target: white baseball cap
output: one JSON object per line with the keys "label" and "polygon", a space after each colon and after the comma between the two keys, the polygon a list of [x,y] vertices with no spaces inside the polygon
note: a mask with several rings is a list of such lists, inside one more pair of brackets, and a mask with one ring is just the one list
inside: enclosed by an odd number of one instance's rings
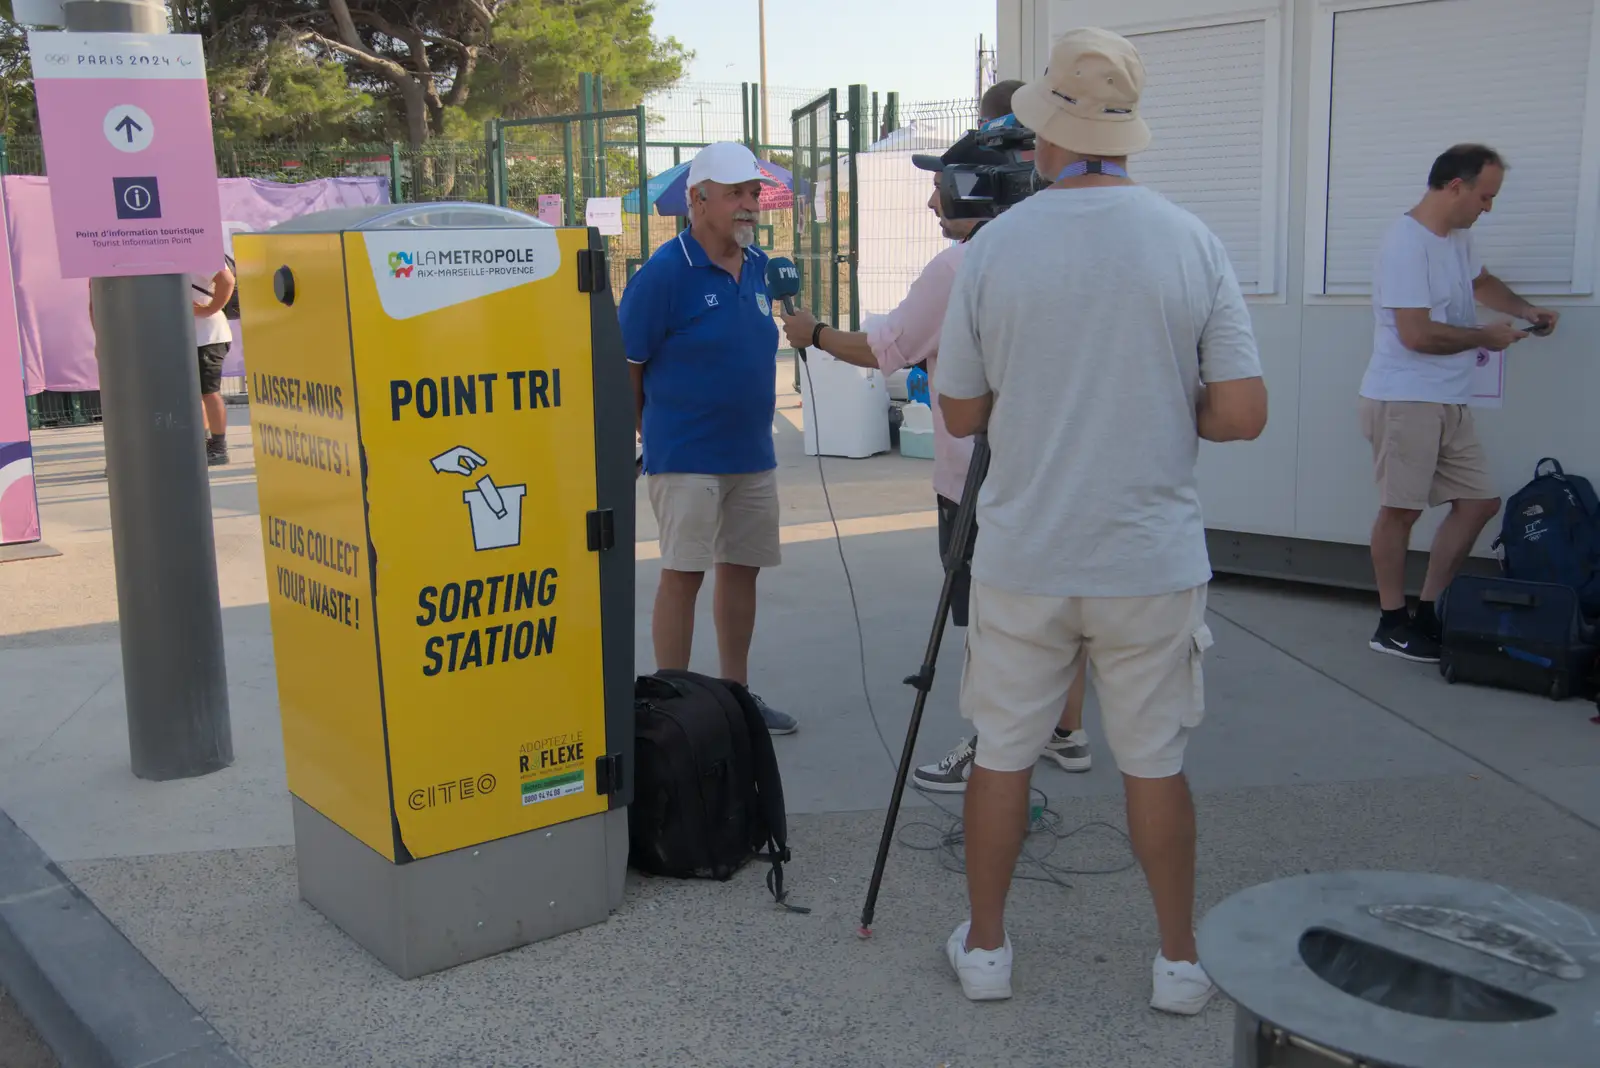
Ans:
{"label": "white baseball cap", "polygon": [[739,142],[717,142],[700,149],[691,162],[687,182],[691,188],[706,180],[724,185],[736,185],[751,181],[758,181],[773,185],[783,185],[777,177],[761,165],[749,148]]}

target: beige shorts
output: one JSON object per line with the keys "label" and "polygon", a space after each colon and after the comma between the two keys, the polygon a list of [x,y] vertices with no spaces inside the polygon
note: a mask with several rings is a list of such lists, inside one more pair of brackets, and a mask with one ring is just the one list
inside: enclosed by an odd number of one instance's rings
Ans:
{"label": "beige shorts", "polygon": [[1385,507],[1418,511],[1457,500],[1488,500],[1498,498],[1488,468],[1487,456],[1477,436],[1472,410],[1464,405],[1418,402],[1378,401],[1363,397],[1360,401],[1362,429],[1372,446],[1381,504]]}
{"label": "beige shorts", "polygon": [[1204,717],[1203,657],[1214,639],[1205,622],[1206,586],[1159,596],[1127,598],[1068,598],[1021,595],[974,582],[960,699],[962,712],[977,730],[976,764],[999,773],[1028,770],[1037,761],[1057,724],[1082,655],[1087,655],[1100,704],[1106,741],[1121,772],[1139,778],[1165,778],[1181,773],[1188,735]]}
{"label": "beige shorts", "polygon": [[663,569],[685,572],[706,572],[719,563],[762,568],[779,566],[781,558],[776,470],[749,474],[713,475],[674,473],[647,476],[647,491],[658,526]]}

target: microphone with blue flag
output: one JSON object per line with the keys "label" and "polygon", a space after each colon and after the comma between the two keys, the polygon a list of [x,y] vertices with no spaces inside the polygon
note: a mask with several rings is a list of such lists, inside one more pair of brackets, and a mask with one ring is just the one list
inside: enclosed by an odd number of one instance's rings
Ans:
{"label": "microphone with blue flag", "polygon": [[[794,315],[796,310],[794,299],[801,291],[801,280],[797,265],[788,257],[773,257],[768,260],[766,271],[766,282],[769,294],[772,299],[782,301],[786,314]],[[802,347],[798,350],[801,360],[806,359],[806,349]]]}

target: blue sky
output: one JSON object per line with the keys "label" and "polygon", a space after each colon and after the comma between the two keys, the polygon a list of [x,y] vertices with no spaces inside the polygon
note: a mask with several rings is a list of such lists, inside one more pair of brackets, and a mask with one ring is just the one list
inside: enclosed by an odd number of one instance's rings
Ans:
{"label": "blue sky", "polygon": [[[977,41],[982,33],[992,48],[996,17],[994,0],[767,0],[767,53],[769,86],[799,89],[841,88],[859,82],[880,93],[896,89],[905,101],[953,99],[974,93]],[[693,82],[733,83],[758,81],[758,0],[655,0],[657,34],[674,36],[698,54],[688,75]]]}

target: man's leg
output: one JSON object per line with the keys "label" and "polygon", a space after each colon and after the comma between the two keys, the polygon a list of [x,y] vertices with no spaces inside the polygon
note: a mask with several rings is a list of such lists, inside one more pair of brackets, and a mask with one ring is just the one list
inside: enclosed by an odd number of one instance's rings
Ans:
{"label": "man's leg", "polygon": [[[714,549],[717,569],[714,610],[722,675],[749,687],[748,662],[757,610],[757,582],[761,568],[779,566],[781,559],[776,471],[722,477],[723,496]],[[799,725],[793,717],[770,706],[759,694],[751,692],[771,735],[793,734]]]}
{"label": "man's leg", "polygon": [[1087,599],[1084,610],[1084,630],[1095,672],[1107,742],[1124,777],[1130,837],[1147,882],[1160,931],[1161,949],[1153,969],[1152,1007],[1171,1012],[1190,1015],[1201,1010],[1216,990],[1199,965],[1194,940],[1195,814],[1182,764],[1189,734],[1204,716],[1203,657],[1213,638],[1205,622],[1206,588],[1152,597]]}
{"label": "man's leg", "polygon": [[1421,596],[1424,603],[1435,602],[1457,575],[1486,526],[1500,512],[1501,500],[1494,499],[1456,500],[1451,503],[1451,511],[1437,531],[1431,549],[1428,569]]}
{"label": "man's leg", "polygon": [[1446,407],[1443,421],[1444,431],[1431,493],[1434,500],[1451,502],[1451,511],[1438,530],[1430,554],[1429,566],[1417,613],[1417,626],[1436,642],[1442,634],[1434,603],[1453,581],[1486,526],[1494,519],[1501,507],[1488,466],[1487,455],[1477,437],[1472,411],[1463,405]]}
{"label": "man's leg", "polygon": [[1405,568],[1414,526],[1422,514],[1420,510],[1382,507],[1374,524],[1371,537],[1371,554],[1380,601],[1380,609],[1386,613],[1406,610]]}
{"label": "man's leg", "polygon": [[748,659],[753,636],[757,605],[757,580],[761,569],[719,562],[716,569],[716,581],[714,593],[714,615],[722,677],[749,686]]}
{"label": "man's leg", "polygon": [[1088,661],[1082,658],[1057,724],[1043,754],[1065,771],[1080,773],[1089,771],[1093,765],[1088,735],[1083,729],[1083,715],[1086,692]]}
{"label": "man's leg", "polygon": [[1371,554],[1380,601],[1380,621],[1368,644],[1373,650],[1416,662],[1433,663],[1439,659],[1437,639],[1416,626],[1406,606],[1405,570],[1413,528],[1428,504],[1445,434],[1446,405],[1408,402],[1380,402],[1361,399],[1363,428],[1373,448],[1375,472],[1381,506],[1371,534]]}
{"label": "man's leg", "polygon": [[1195,812],[1186,777],[1181,773],[1161,778],[1140,778],[1124,774],[1128,824],[1134,852],[1143,870],[1152,899],[1161,936],[1162,956],[1170,962],[1198,962],[1193,932],[1196,837]]}
{"label": "man's leg", "polygon": [[657,669],[688,670],[691,658],[697,598],[705,573],[662,569],[652,616],[652,636]]}
{"label": "man's leg", "polygon": [[963,807],[965,851],[971,918],[971,926],[964,944],[968,950],[1000,950],[1006,943],[1003,911],[1027,829],[1032,768],[1015,772],[996,772],[976,765],[972,771]]}
{"label": "man's leg", "polygon": [[966,663],[960,694],[962,712],[977,728],[978,748],[965,799],[965,837],[970,919],[955,930],[947,944],[947,955],[969,999],[988,1000],[1010,997],[1011,949],[1004,925],[1005,902],[1026,831],[1031,770],[1055,726],[1081,657],[1074,602],[1060,598],[1034,597],[991,589],[975,582],[972,587]]}
{"label": "man's leg", "polygon": [[686,670],[690,667],[697,600],[706,573],[712,566],[713,544],[719,507],[720,489],[716,477],[691,474],[671,473],[646,476],[649,500],[658,525],[662,565],[652,618],[652,639],[658,669]]}
{"label": "man's leg", "polygon": [[226,404],[220,392],[202,394],[203,409],[207,428],[213,437],[225,436],[228,425]]}
{"label": "man's leg", "polygon": [[198,352],[203,420],[208,433],[205,446],[208,465],[228,464],[230,460],[226,439],[227,423],[226,404],[220,393],[223,364],[229,347],[226,343],[199,346]]}

